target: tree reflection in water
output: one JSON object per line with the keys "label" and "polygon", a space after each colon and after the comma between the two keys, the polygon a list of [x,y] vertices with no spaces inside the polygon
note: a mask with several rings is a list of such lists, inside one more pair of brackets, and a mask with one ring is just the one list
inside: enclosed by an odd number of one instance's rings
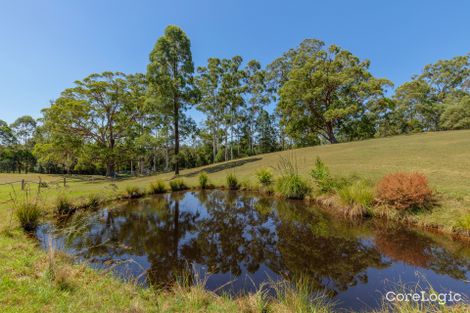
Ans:
{"label": "tree reflection in water", "polygon": [[[131,269],[124,266],[115,268],[122,272],[128,269],[134,277],[146,272],[148,282],[154,285],[165,286],[173,282],[195,264],[203,265],[209,273],[229,273],[232,278],[244,279],[242,273],[256,274],[266,268],[280,276],[289,279],[304,278],[316,290],[326,290],[332,295],[368,281],[368,269],[383,269],[389,267],[394,260],[429,269],[462,280],[469,270],[469,258],[451,253],[430,239],[399,228],[363,225],[350,225],[331,217],[320,210],[306,207],[304,203],[277,200],[244,193],[216,191],[176,193],[126,202],[111,209],[103,209],[83,218],[78,215],[68,224],[73,231],[59,231],[65,243],[65,249],[101,267],[106,267],[108,263],[132,259],[140,265]],[[405,246],[406,241],[415,243]]]}

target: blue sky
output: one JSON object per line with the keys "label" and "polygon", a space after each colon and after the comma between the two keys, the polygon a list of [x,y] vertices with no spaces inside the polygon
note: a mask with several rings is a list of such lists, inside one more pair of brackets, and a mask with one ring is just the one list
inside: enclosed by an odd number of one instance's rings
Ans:
{"label": "blue sky", "polygon": [[204,64],[208,57],[229,57],[239,54],[246,60],[256,58],[265,65],[306,38],[318,38],[329,44],[334,43],[361,57],[371,59],[371,70],[376,76],[388,78],[398,85],[420,71],[425,64],[470,52],[470,1],[415,0],[401,1],[358,0],[354,1],[254,1],[122,1],[86,0],[74,1],[0,0],[0,118],[10,123],[19,116],[28,114],[39,118],[41,109],[49,105],[49,101],[56,98],[64,88],[70,87],[75,80],[84,78],[90,73],[111,70],[131,73],[145,71],[149,53],[155,42],[169,23],[183,28],[192,41],[193,58],[196,66]]}

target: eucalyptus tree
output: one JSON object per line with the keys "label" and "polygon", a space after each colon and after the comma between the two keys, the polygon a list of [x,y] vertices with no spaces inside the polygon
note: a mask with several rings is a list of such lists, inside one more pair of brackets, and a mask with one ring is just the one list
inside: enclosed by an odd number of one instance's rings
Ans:
{"label": "eucalyptus tree", "polygon": [[92,74],[81,81],[75,81],[75,87],[66,89],[56,101],[48,108],[44,110],[44,125],[51,134],[51,138],[69,138],[73,142],[81,138],[87,149],[81,149],[80,157],[92,162],[99,162],[105,166],[107,176],[114,176],[118,158],[122,151],[124,140],[129,134],[128,128],[134,124],[139,113],[134,106],[134,102],[130,100],[129,83],[125,74],[118,72],[104,72],[100,74]]}
{"label": "eucalyptus tree", "polygon": [[248,137],[249,152],[254,155],[256,121],[260,113],[267,104],[271,101],[271,97],[268,92],[267,85],[266,71],[261,68],[261,64],[255,60],[250,60],[245,68],[245,82],[247,98],[246,126],[249,132]]}
{"label": "eucalyptus tree", "polygon": [[37,126],[37,123],[35,119],[30,116],[26,115],[18,118],[10,125],[10,127],[13,131],[15,134],[15,136],[21,144],[26,144],[33,136]]}
{"label": "eucalyptus tree", "polygon": [[280,89],[280,99],[277,109],[281,115],[281,122],[285,127],[286,132],[294,139],[298,141],[305,139],[305,134],[318,136],[330,143],[338,143],[337,137],[347,122],[362,120],[367,112],[368,105],[384,97],[384,88],[392,84],[388,80],[375,78],[368,70],[370,64],[368,60],[362,61],[350,52],[333,45],[326,49],[323,49],[306,56],[304,62],[298,65],[294,65],[289,74],[287,80]]}
{"label": "eucalyptus tree", "polygon": [[179,27],[171,25],[166,28],[163,36],[158,39],[149,57],[150,61],[147,67],[147,79],[149,84],[148,101],[154,106],[156,114],[161,114],[171,121],[173,126],[174,150],[174,163],[175,175],[179,174],[180,125],[179,125],[181,117],[184,112],[194,101],[197,94],[193,86],[193,77],[194,67],[191,53],[190,40],[186,35]]}
{"label": "eucalyptus tree", "polygon": [[235,126],[240,122],[242,117],[240,111],[245,105],[244,94],[246,90],[243,80],[245,76],[245,72],[241,68],[243,60],[241,56],[235,56],[230,59],[223,59],[221,63],[222,72],[221,91],[221,102],[224,107],[225,145],[225,160],[229,160],[229,152],[230,154],[230,159],[234,159],[233,148],[234,138],[236,131]]}
{"label": "eucalyptus tree", "polygon": [[403,84],[397,88],[394,99],[397,103],[398,118],[401,125],[402,132],[410,132],[436,130],[440,130],[440,117],[445,108],[446,103],[450,103],[445,99],[451,97],[454,99],[470,94],[470,54],[463,56],[458,56],[449,60],[440,60],[433,64],[426,65],[421,74],[413,77],[412,80]]}
{"label": "eucalyptus tree", "polygon": [[268,81],[268,86],[273,95],[277,95],[280,89],[289,78],[289,74],[293,68],[303,66],[309,58],[320,51],[324,45],[322,41],[315,39],[304,39],[296,49],[290,49],[267,66],[267,70],[266,77]]}
{"label": "eucalyptus tree", "polygon": [[196,108],[205,114],[205,124],[209,131],[212,143],[212,161],[214,164],[217,160],[217,155],[222,133],[221,128],[224,118],[224,106],[222,102],[221,89],[221,83],[223,71],[221,67],[221,60],[217,58],[209,58],[207,66],[199,67],[197,71],[196,83],[200,94],[200,100]]}

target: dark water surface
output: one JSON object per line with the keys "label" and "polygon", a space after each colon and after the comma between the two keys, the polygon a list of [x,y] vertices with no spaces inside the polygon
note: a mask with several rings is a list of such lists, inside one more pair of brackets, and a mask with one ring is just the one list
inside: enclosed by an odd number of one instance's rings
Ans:
{"label": "dark water surface", "polygon": [[376,309],[386,291],[395,290],[402,285],[413,288],[419,283],[424,288],[430,283],[437,291],[454,291],[470,296],[470,245],[437,235],[372,221],[356,224],[333,217],[319,209],[307,206],[301,202],[285,201],[249,194],[214,190],[206,192],[190,192],[169,194],[125,202],[119,202],[92,213],[77,213],[62,225],[45,224],[37,232],[44,248],[51,242],[58,248],[74,255],[78,261],[86,261],[96,268],[112,268],[115,273],[123,278],[136,278],[141,282],[164,286],[172,282],[189,268],[200,277],[205,277],[207,289],[219,292],[241,293],[255,291],[262,285],[283,279],[294,280],[300,277],[307,279],[311,288],[326,293],[337,302],[338,308],[357,309]]}

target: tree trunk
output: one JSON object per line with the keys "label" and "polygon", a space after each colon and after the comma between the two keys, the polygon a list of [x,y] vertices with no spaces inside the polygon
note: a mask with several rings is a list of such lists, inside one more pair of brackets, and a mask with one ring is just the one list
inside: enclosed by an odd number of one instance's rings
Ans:
{"label": "tree trunk", "polygon": [[211,163],[215,163],[216,162],[217,148],[217,143],[216,132],[214,128],[213,130],[213,140],[212,144],[213,152],[213,162]]}
{"label": "tree trunk", "polygon": [[333,144],[338,143],[338,142],[334,134],[333,127],[332,123],[330,121],[326,126],[326,130],[328,141]]}
{"label": "tree trunk", "polygon": [[174,101],[174,126],[175,146],[175,175],[179,175],[179,110],[177,98],[175,96]]}

